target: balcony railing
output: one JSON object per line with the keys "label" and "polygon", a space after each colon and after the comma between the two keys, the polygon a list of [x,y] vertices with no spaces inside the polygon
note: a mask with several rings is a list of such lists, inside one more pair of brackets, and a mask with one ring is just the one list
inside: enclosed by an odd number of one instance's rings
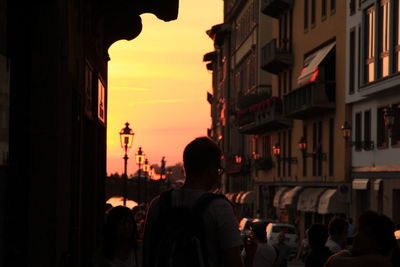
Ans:
{"label": "balcony railing", "polygon": [[239,128],[240,133],[247,134],[259,134],[271,131],[273,131],[288,127],[292,124],[291,120],[283,117],[282,102],[280,98],[276,97],[271,97],[269,98],[238,112],[237,116]]}
{"label": "balcony railing", "polygon": [[261,68],[271,73],[276,74],[286,69],[290,68],[293,64],[293,55],[289,52],[287,50],[283,49],[277,47],[277,39],[274,39],[271,41],[262,48],[261,57]]}
{"label": "balcony railing", "polygon": [[284,111],[286,117],[297,119],[304,119],[310,117],[315,116],[323,112],[331,111],[335,109],[335,82],[328,82],[313,82],[305,85],[299,88],[288,93],[284,97]]}
{"label": "balcony railing", "polygon": [[227,155],[225,158],[225,166],[227,174],[231,174],[246,173],[250,171],[251,166],[251,162],[249,158],[238,155]]}
{"label": "balcony railing", "polygon": [[274,18],[279,18],[286,10],[290,9],[293,5],[293,0],[264,0],[262,6],[262,12],[266,15],[270,16]]}

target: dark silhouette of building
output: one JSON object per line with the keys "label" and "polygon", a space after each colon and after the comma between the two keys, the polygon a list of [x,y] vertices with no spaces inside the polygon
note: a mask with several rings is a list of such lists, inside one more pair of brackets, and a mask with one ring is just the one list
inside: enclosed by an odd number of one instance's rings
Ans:
{"label": "dark silhouette of building", "polygon": [[0,163],[0,266],[88,266],[89,261],[98,244],[104,217],[104,194],[106,170],[107,76],[108,49],[112,43],[122,39],[131,40],[140,34],[142,27],[140,13],[153,13],[160,19],[169,21],[177,18],[178,0],[146,0],[139,1],[117,0],[79,0],[33,1],[0,0]]}

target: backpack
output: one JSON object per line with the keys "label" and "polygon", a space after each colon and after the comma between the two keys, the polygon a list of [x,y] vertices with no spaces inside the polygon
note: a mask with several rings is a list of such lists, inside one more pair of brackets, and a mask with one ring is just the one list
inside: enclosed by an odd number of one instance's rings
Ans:
{"label": "backpack", "polygon": [[208,267],[208,262],[207,249],[205,242],[204,224],[202,215],[205,210],[212,201],[218,198],[227,198],[221,194],[205,193],[200,197],[192,208],[182,206],[174,207],[172,205],[171,195],[173,190],[169,190],[160,195],[159,202],[159,215],[155,231],[155,238],[152,242],[151,249],[152,253],[150,261],[150,267]]}

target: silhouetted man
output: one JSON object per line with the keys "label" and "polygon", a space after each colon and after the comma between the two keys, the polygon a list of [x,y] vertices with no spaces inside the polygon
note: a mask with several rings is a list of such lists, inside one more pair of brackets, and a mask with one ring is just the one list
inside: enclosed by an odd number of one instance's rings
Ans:
{"label": "silhouetted man", "polygon": [[333,254],[336,253],[345,248],[347,239],[348,224],[344,219],[337,217],[333,217],[329,223],[328,229],[329,237],[326,243],[326,245]]}
{"label": "silhouetted man", "polygon": [[[184,151],[183,158],[186,178],[185,183],[182,188],[173,190],[170,197],[172,207],[193,207],[201,197],[211,191],[220,180],[223,170],[220,163],[222,153],[217,144],[207,137],[201,137],[196,139],[187,145]],[[240,247],[242,243],[240,236],[236,219],[231,204],[224,198],[216,198],[209,203],[202,214],[204,229],[204,240],[208,266],[213,267],[225,266],[234,267],[243,267],[240,255]],[[154,199],[151,204],[148,212],[145,224],[144,245],[144,259],[145,267],[152,267],[154,253],[152,249],[157,241],[157,236],[154,236],[154,229],[157,229],[157,221],[162,212],[163,202],[163,196]]]}

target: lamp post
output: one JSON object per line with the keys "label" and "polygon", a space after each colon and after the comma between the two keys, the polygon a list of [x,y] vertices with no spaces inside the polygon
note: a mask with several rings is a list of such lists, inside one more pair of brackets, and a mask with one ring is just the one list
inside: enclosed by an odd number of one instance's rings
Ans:
{"label": "lamp post", "polygon": [[275,157],[276,157],[279,162],[280,160],[281,150],[280,145],[281,144],[277,143],[273,146],[273,153]]}
{"label": "lamp post", "polygon": [[342,135],[344,138],[346,142],[347,142],[347,141],[351,136],[351,132],[352,128],[350,124],[346,121],[345,121],[343,125],[341,127]]}
{"label": "lamp post", "polygon": [[149,173],[150,167],[147,157],[144,162],[143,168],[145,175],[145,180],[144,178],[145,183],[144,185],[145,197],[145,201],[147,201],[147,178]]}
{"label": "lamp post", "polygon": [[141,170],[141,166],[144,161],[145,156],[142,150],[142,147],[139,147],[139,149],[136,155],[136,162],[138,166],[138,173],[137,190],[138,203],[139,205],[141,200],[140,195],[140,188]]}
{"label": "lamp post", "polygon": [[124,151],[124,155],[123,160],[124,158],[124,187],[123,191],[124,194],[123,205],[126,206],[127,194],[127,170],[128,152],[129,150],[132,146],[133,141],[134,133],[130,127],[129,129],[129,124],[127,121],[125,124],[125,128],[122,128],[120,132],[120,136],[121,146],[122,147]]}
{"label": "lamp post", "polygon": [[160,180],[163,180],[163,176],[165,173],[165,167],[166,163],[164,155],[161,160],[161,167],[160,176]]}

